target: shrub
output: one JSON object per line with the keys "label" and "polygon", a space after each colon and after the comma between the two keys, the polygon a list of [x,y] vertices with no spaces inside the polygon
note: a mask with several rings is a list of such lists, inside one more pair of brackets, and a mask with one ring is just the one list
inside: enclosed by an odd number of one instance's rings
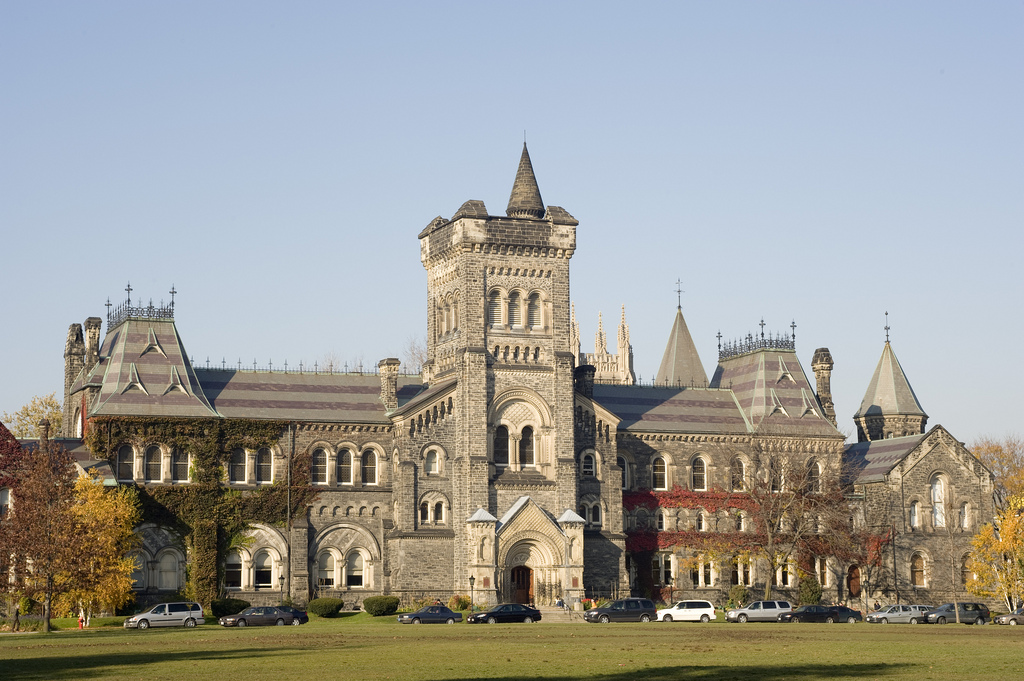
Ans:
{"label": "shrub", "polygon": [[448,601],[448,607],[454,611],[458,611],[467,610],[470,605],[470,599],[468,595],[454,594]]}
{"label": "shrub", "polygon": [[363,601],[362,606],[365,611],[373,616],[384,616],[394,614],[397,610],[399,606],[399,598],[395,596],[375,596],[367,598]]}
{"label": "shrub", "polygon": [[749,598],[749,594],[747,588],[743,585],[735,585],[730,590],[728,596],[727,608],[733,608],[741,606],[747,603]]}
{"label": "shrub", "polygon": [[241,599],[225,598],[223,599],[216,599],[211,602],[210,614],[215,618],[221,617],[238,613],[246,608],[250,607],[250,602]]}
{"label": "shrub", "polygon": [[809,577],[804,577],[799,584],[799,603],[802,605],[815,605],[820,602],[822,595],[822,588],[816,579]]}
{"label": "shrub", "polygon": [[336,598],[317,598],[310,601],[306,608],[307,612],[322,617],[328,618],[337,616],[344,605],[344,600]]}

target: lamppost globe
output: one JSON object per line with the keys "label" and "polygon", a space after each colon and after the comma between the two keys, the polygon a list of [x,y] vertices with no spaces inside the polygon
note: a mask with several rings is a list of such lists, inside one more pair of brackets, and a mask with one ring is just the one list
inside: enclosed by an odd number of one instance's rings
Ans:
{"label": "lamppost globe", "polygon": [[470,607],[471,611],[473,606],[474,600],[474,595],[475,577],[471,575],[468,580],[469,582],[471,594]]}

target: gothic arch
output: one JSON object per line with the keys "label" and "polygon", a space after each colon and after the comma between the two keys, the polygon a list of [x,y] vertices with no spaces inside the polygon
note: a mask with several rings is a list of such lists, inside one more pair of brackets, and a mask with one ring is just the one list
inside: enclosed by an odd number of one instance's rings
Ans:
{"label": "gothic arch", "polygon": [[538,429],[551,428],[553,421],[551,410],[546,401],[536,392],[526,387],[518,387],[507,391],[495,397],[490,406],[488,416],[488,423],[493,426],[504,425],[508,426],[511,432],[519,432],[523,426],[531,425]]}
{"label": "gothic arch", "polygon": [[352,548],[361,548],[365,550],[368,558],[374,561],[381,560],[381,551],[379,543],[374,535],[364,527],[347,522],[342,521],[331,524],[318,532],[309,546],[309,555],[311,559],[326,547],[334,547],[342,554],[348,554]]}

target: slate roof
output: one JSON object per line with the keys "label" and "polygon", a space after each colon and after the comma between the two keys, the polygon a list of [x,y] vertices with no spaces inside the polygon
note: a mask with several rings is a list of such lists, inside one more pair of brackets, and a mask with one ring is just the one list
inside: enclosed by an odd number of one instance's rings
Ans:
{"label": "slate roof", "polygon": [[854,416],[855,418],[870,415],[915,415],[926,416],[889,342],[886,341],[882,354],[861,404]]}
{"label": "slate roof", "polygon": [[[92,452],[86,446],[83,439],[76,438],[51,438],[50,443],[65,448],[73,458],[80,475],[85,474],[95,474],[104,486],[116,486],[117,482],[112,469],[108,461],[95,459]],[[35,439],[22,439],[17,442],[27,451],[35,451],[38,447],[39,441]]]}
{"label": "slate roof", "polygon": [[677,312],[661,364],[656,376],[655,383],[659,385],[693,386],[706,386],[708,382],[707,377],[680,308],[677,308]]}
{"label": "slate roof", "polygon": [[848,467],[848,473],[853,479],[849,481],[855,484],[862,484],[880,481],[925,438],[925,433],[911,436],[856,443],[846,448],[844,457]]}
{"label": "slate roof", "polygon": [[747,433],[749,425],[731,391],[705,388],[656,387],[628,385],[594,384],[593,400],[620,418],[619,429],[629,431],[679,433],[712,433],[716,434]]}
{"label": "slate roof", "polygon": [[543,203],[526,144],[524,143],[521,158],[507,208],[506,213],[508,217],[522,217],[543,218],[545,211]]}

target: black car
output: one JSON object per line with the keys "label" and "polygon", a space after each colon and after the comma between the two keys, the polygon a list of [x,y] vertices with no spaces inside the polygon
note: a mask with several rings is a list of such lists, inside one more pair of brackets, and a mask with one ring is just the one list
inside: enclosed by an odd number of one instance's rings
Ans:
{"label": "black car", "polygon": [[295,619],[292,614],[275,607],[250,607],[237,614],[219,618],[218,623],[226,627],[235,626],[240,627],[270,625],[292,625]]}
{"label": "black car", "polygon": [[298,625],[308,623],[309,620],[307,612],[299,610],[290,606],[285,606],[277,606],[278,610],[286,612],[292,615],[294,619],[292,623],[294,625]]}
{"label": "black car", "polygon": [[804,605],[790,612],[785,612],[778,615],[777,622],[815,622],[828,623],[841,622],[854,623],[863,619],[860,612],[843,606]]}
{"label": "black car", "polygon": [[650,599],[640,598],[628,598],[615,601],[606,606],[590,609],[584,613],[584,619],[588,622],[608,623],[613,622],[649,622],[657,619],[657,610],[654,604]]}
{"label": "black car", "polygon": [[541,620],[541,612],[535,608],[522,604],[514,603],[498,605],[487,611],[472,614],[467,619],[467,623],[490,623],[488,624],[515,622],[533,623]]}
{"label": "black car", "polygon": [[974,624],[985,625],[990,619],[990,610],[985,604],[975,603],[958,603],[956,610],[953,603],[947,603],[925,614],[920,621],[929,624],[957,623],[957,611],[959,611],[959,622],[965,624]]}
{"label": "black car", "polygon": [[429,605],[410,613],[403,613],[396,616],[399,623],[423,624],[432,623],[439,623],[454,624],[462,621],[462,614],[453,611],[447,607],[442,605]]}

